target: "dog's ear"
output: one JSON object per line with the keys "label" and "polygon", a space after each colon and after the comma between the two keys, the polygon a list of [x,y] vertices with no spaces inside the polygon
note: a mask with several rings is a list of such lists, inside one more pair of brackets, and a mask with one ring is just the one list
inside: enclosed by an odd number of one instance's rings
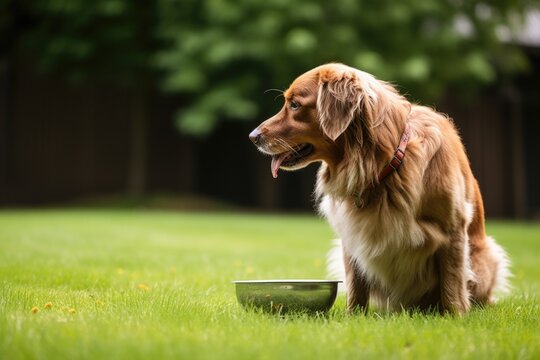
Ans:
{"label": "dog's ear", "polygon": [[319,74],[319,85],[317,103],[320,124],[323,131],[329,138],[335,141],[348,127],[354,119],[360,112],[369,127],[373,119],[373,98],[370,94],[370,89],[366,88],[367,84],[363,83],[358,74],[351,70],[338,70],[332,68],[322,70]]}

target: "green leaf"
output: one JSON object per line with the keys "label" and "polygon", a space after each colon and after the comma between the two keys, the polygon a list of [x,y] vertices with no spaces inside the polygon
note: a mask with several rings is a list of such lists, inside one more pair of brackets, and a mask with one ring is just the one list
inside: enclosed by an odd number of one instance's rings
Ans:
{"label": "green leaf", "polygon": [[205,75],[193,67],[194,68],[188,68],[182,71],[182,70],[177,71],[170,76],[166,78],[162,88],[166,91],[170,92],[179,91],[186,91],[188,92],[199,91],[203,89],[206,83]]}
{"label": "green leaf", "polygon": [[418,55],[410,58],[405,61],[402,66],[402,73],[403,77],[418,82],[426,80],[430,74],[430,66],[428,58],[422,55]]}
{"label": "green leaf", "polygon": [[303,28],[295,28],[290,31],[287,35],[285,40],[286,46],[290,53],[297,54],[305,53],[310,51],[314,49],[317,45],[317,40],[315,36],[309,31]]}
{"label": "green leaf", "polygon": [[379,76],[384,72],[385,65],[382,56],[375,52],[371,51],[364,51],[357,54],[354,58],[352,65],[362,70],[373,74]]}
{"label": "green leaf", "polygon": [[490,82],[495,79],[496,75],[492,67],[487,60],[481,53],[477,52],[473,52],[466,57],[465,63],[471,75],[477,79],[483,82]]}
{"label": "green leaf", "polygon": [[178,112],[175,118],[176,124],[179,130],[182,132],[196,136],[201,136],[208,135],[213,129],[217,121],[217,116],[213,113],[197,107],[194,107]]}

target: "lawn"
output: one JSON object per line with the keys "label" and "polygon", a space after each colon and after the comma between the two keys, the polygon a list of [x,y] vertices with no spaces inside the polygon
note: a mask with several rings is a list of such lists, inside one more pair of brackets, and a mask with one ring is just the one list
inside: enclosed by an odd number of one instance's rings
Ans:
{"label": "lawn", "polygon": [[282,317],[245,311],[236,302],[232,279],[294,278],[325,278],[325,256],[334,235],[324,221],[309,215],[252,215],[236,213],[197,213],[121,210],[70,210],[0,211],[0,359],[158,359],[169,358],[202,359],[401,359],[540,359],[540,224],[489,222],[488,230],[509,252],[513,262],[513,293],[496,305],[485,309],[476,308],[463,318],[449,316],[370,313],[366,315],[346,315],[344,297],[340,296],[328,316],[301,315]]}

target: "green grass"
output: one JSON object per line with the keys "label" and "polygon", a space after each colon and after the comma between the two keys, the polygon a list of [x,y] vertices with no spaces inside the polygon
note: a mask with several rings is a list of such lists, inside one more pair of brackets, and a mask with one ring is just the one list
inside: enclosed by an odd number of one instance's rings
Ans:
{"label": "green grass", "polygon": [[[495,306],[475,310],[461,318],[449,316],[393,314],[346,315],[345,302],[341,295],[328,316],[301,315],[282,317],[244,311],[236,302],[232,279],[273,278],[325,278],[325,256],[334,235],[323,221],[311,216],[281,216],[234,214],[196,214],[157,212],[81,210],[0,211],[0,359],[97,359],[106,358],[121,359],[202,358],[225,359],[365,359],[434,358],[457,359],[540,359],[540,225],[519,223],[490,222],[488,231],[509,251],[514,265],[513,294]],[[45,304],[51,302],[52,307],[45,310]]]}

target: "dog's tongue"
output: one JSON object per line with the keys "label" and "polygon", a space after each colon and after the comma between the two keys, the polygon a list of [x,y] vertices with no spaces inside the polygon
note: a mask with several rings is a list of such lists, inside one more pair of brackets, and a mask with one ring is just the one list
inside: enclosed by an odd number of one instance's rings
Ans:
{"label": "dog's tongue", "polygon": [[286,158],[288,154],[286,153],[284,153],[284,154],[272,156],[271,165],[271,170],[273,178],[277,178],[278,176],[278,171],[282,162]]}

